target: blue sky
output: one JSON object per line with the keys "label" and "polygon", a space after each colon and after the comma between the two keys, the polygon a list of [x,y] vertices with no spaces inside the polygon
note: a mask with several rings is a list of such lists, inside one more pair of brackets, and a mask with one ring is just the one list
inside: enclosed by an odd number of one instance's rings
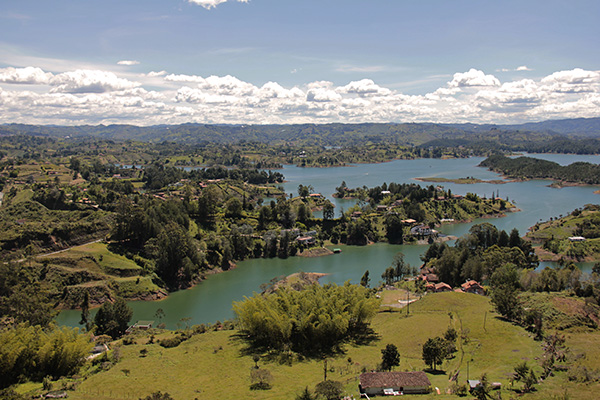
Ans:
{"label": "blue sky", "polygon": [[135,0],[121,1],[42,0],[0,1],[0,123],[18,122],[48,124],[68,124],[129,123],[141,125],[190,122],[215,123],[377,122],[482,122],[509,123],[561,118],[600,116],[599,1],[374,0],[302,0]]}

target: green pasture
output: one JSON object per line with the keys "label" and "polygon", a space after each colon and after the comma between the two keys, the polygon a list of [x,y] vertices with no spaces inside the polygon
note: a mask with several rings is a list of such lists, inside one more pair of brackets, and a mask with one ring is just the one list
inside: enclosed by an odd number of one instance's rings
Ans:
{"label": "green pasture", "polygon": [[[497,318],[486,297],[469,294],[451,293],[427,294],[423,299],[412,304],[408,317],[405,309],[382,310],[373,320],[373,326],[380,339],[363,346],[347,345],[344,353],[327,359],[328,379],[342,381],[348,394],[358,398],[358,377],[361,372],[373,370],[381,360],[381,350],[388,343],[396,344],[401,355],[400,366],[395,370],[421,370],[426,368],[421,358],[422,345],[428,338],[442,335],[449,326],[455,327],[463,337],[454,358],[445,362],[439,371],[428,374],[433,386],[439,388],[443,394],[450,385],[448,376],[459,371],[458,380],[464,383],[468,370],[470,378],[478,378],[485,371],[491,381],[502,383],[504,388],[509,386],[509,376],[515,365],[524,361],[536,366],[542,353],[540,342],[535,342],[525,330]],[[293,399],[306,385],[311,389],[323,379],[324,360],[295,360],[289,365],[262,355],[258,366],[268,369],[273,377],[271,391],[250,391],[250,371],[254,364],[251,354],[244,354],[244,344],[237,339],[235,331],[210,331],[194,336],[175,348],[165,349],[156,344],[147,344],[149,333],[143,333],[136,339],[137,344],[120,347],[121,361],[109,370],[88,376],[69,397],[73,399],[136,399],[156,391],[169,392],[174,399]],[[416,395],[412,398],[455,398],[450,395]],[[503,394],[507,396],[515,394],[504,389]],[[147,356],[142,357],[140,352],[147,349]],[[162,333],[170,337],[174,333]]]}

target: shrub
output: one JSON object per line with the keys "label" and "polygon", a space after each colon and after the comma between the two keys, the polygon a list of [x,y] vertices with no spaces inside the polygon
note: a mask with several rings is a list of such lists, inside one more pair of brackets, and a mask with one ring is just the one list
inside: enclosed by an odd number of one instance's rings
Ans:
{"label": "shrub", "polygon": [[159,341],[160,346],[164,347],[165,348],[173,348],[178,346],[181,344],[182,340],[181,336],[175,336],[175,337],[163,339]]}

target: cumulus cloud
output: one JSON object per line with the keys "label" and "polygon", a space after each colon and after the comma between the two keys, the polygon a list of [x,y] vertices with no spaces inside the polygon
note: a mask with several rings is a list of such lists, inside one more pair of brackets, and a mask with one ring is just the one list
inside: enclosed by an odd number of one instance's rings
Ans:
{"label": "cumulus cloud", "polygon": [[47,84],[53,76],[51,73],[45,73],[42,69],[35,67],[16,68],[11,67],[0,69],[0,82],[4,83],[21,84]]}
{"label": "cumulus cloud", "polygon": [[50,92],[83,93],[99,93],[129,89],[139,86],[141,84],[117,77],[114,73],[105,71],[95,70],[77,70],[75,71],[62,73],[54,76],[49,83],[54,87]]}
{"label": "cumulus cloud", "polygon": [[[190,3],[202,6],[206,9],[210,9],[214,8],[220,4],[223,3],[227,2],[229,0],[188,0]],[[243,3],[247,3],[250,1],[248,0],[236,0],[239,2]]]}
{"label": "cumulus cloud", "polygon": [[468,71],[463,73],[455,73],[452,80],[447,84],[451,87],[466,87],[489,86],[500,86],[500,82],[495,76],[491,75],[487,75],[482,71],[472,68]]}
{"label": "cumulus cloud", "polygon": [[124,65],[128,66],[137,65],[141,63],[139,61],[131,60],[122,60],[117,62],[118,65]]}
{"label": "cumulus cloud", "polygon": [[315,88],[309,89],[306,95],[306,100],[310,102],[332,102],[342,100],[342,96],[338,93],[336,91],[324,88]]}
{"label": "cumulus cloud", "polygon": [[541,82],[546,87],[544,88],[554,92],[567,93],[577,93],[597,91],[600,84],[600,73],[596,71],[588,71],[578,68],[577,69],[556,72],[542,79]]}
{"label": "cumulus cloud", "polygon": [[532,69],[527,67],[528,66],[522,65],[524,66],[520,66],[516,68],[516,71],[532,71]]}
{"label": "cumulus cloud", "polygon": [[369,96],[379,95],[384,96],[391,94],[391,90],[378,85],[373,81],[369,79],[361,79],[363,80],[350,82],[349,84],[339,89],[341,93],[354,93],[362,97]]}
{"label": "cumulus cloud", "polygon": [[[300,86],[286,87],[273,80],[259,86],[230,75],[217,76],[178,75],[156,70],[139,76],[140,82],[134,82],[117,73],[99,70],[80,69],[52,74],[36,67],[0,69],[0,82],[5,84],[0,90],[0,123],[13,122],[55,124],[131,123],[141,125],[186,123],[236,123],[259,124],[272,123],[381,122],[446,122],[513,123],[553,118],[600,117],[600,71],[589,71],[578,68],[556,72],[542,78],[500,82],[496,77],[475,69],[455,74],[447,84],[423,95],[408,95],[384,86],[369,78],[340,84],[325,80],[309,82]],[[32,84],[32,91],[11,84]]]}

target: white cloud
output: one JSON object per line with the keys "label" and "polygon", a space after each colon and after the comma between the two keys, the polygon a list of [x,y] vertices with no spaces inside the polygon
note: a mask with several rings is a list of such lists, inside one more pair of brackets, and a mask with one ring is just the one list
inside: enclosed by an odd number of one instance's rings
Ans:
{"label": "white cloud", "polygon": [[385,96],[391,94],[390,89],[386,88],[380,86],[375,84],[373,80],[367,79],[362,79],[364,80],[350,82],[349,84],[343,87],[338,90],[342,93],[354,93],[362,97],[367,96],[371,96],[378,95]]}
{"label": "white cloud", "polygon": [[205,80],[201,76],[189,75],[180,75],[170,74],[163,78],[167,81],[176,82],[204,82]]}
{"label": "white cloud", "polygon": [[482,71],[473,68],[468,71],[464,73],[454,73],[453,80],[448,83],[448,86],[453,87],[466,87],[489,86],[500,86],[500,83],[498,79],[492,75],[487,75]]}
{"label": "white cloud", "polygon": [[0,82],[4,83],[21,84],[47,84],[53,75],[45,72],[41,68],[34,67],[16,68],[10,67],[6,68],[0,69]]}
{"label": "white cloud", "polygon": [[[259,86],[230,75],[219,76],[175,75],[162,71],[139,74],[92,69],[63,70],[54,74],[34,66],[25,68],[0,68],[0,102],[2,109],[0,123],[15,122],[49,124],[67,124],[128,123],[140,125],[171,124],[190,122],[264,124],[268,123],[387,122],[446,122],[513,123],[553,118],[600,117],[600,72],[577,69],[556,72],[540,79],[524,79],[500,82],[496,77],[475,69],[455,74],[448,84],[424,95],[407,95],[367,79],[338,84],[328,81],[314,81],[301,86],[286,87],[272,80]],[[23,84],[31,84],[32,90],[26,90]]]}
{"label": "white cloud", "polygon": [[542,79],[541,83],[545,85],[545,89],[555,92],[564,93],[577,93],[598,91],[600,83],[600,73],[596,71],[589,71],[578,68],[574,68],[576,69],[556,72]]}
{"label": "white cloud", "polygon": [[152,71],[146,74],[141,75],[143,76],[150,77],[159,77],[164,76],[168,73],[167,72],[163,70],[161,71]]}
{"label": "white cloud", "polygon": [[324,88],[313,88],[309,89],[306,95],[306,100],[310,102],[331,102],[338,101],[342,100],[342,96],[336,92],[336,91]]}
{"label": "white cloud", "polygon": [[122,60],[117,62],[118,65],[124,65],[128,66],[137,65],[141,63],[139,61],[131,60]]}
{"label": "white cloud", "polygon": [[[207,9],[215,8],[219,4],[227,2],[229,0],[187,0],[191,3],[194,4],[199,5]],[[247,3],[250,1],[248,0],[236,0],[239,2],[243,3]]]}
{"label": "white cloud", "polygon": [[77,70],[75,71],[62,73],[54,76],[49,83],[54,87],[50,92],[83,93],[99,93],[129,89],[139,86],[141,84],[117,77],[114,73],[105,71],[95,70]]}
{"label": "white cloud", "polygon": [[515,71],[519,72],[526,71],[532,71],[534,70],[530,68],[525,65],[523,65],[514,69],[506,68],[504,68],[496,70],[496,71],[501,72],[511,72]]}

